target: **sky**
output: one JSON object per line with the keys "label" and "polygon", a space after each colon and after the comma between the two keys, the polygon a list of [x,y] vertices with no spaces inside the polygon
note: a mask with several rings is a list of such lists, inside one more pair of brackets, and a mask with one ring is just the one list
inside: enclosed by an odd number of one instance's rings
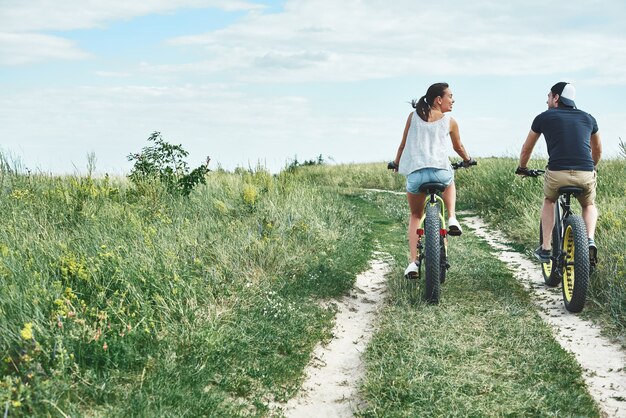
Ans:
{"label": "sky", "polygon": [[[545,110],[548,90],[556,81],[570,81],[576,88],[576,105],[597,118],[606,158],[619,156],[619,138],[626,140],[626,3],[621,0],[487,1],[443,0],[436,2],[373,0],[153,0],[133,3],[125,0],[0,0],[0,150],[16,167],[44,173],[67,174],[86,172],[90,154],[95,156],[96,172],[123,175],[133,167],[127,156],[151,144],[146,140],[156,130],[171,144],[181,144],[189,153],[187,161],[192,168],[211,158],[210,168],[264,167],[275,173],[292,161],[322,158],[330,163],[381,162],[394,159],[413,98],[421,97],[431,83],[448,82],[456,102],[451,115],[457,120],[464,145],[472,157],[517,156],[535,115]],[[546,156],[543,139],[533,155]]]}

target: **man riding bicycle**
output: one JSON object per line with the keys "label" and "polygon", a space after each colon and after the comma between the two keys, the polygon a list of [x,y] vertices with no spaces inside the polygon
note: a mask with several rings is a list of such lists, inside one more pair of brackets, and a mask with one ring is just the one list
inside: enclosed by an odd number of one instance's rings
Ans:
{"label": "man riding bicycle", "polygon": [[549,90],[547,103],[548,109],[535,117],[521,151],[519,163],[516,174],[523,175],[527,173],[527,164],[538,139],[543,134],[546,141],[549,159],[544,178],[544,198],[541,216],[543,243],[535,252],[535,256],[543,263],[550,261],[551,247],[551,235],[554,224],[554,205],[559,196],[558,189],[563,186],[575,186],[583,188],[583,193],[577,196],[582,208],[582,215],[588,234],[590,258],[595,263],[597,252],[594,235],[598,214],[595,204],[597,165],[601,158],[602,148],[597,123],[594,117],[575,107],[575,86],[566,82],[558,82]]}

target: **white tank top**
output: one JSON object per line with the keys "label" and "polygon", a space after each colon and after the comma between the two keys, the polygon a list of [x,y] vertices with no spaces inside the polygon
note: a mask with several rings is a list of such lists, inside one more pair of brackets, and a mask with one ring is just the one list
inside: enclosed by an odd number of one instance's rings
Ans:
{"label": "white tank top", "polygon": [[426,122],[422,120],[416,112],[413,112],[409,129],[404,149],[399,162],[399,173],[406,175],[421,168],[432,168],[447,169],[451,170],[451,165],[448,156],[448,147],[451,141],[450,136],[450,115],[446,113],[441,119],[433,122]]}

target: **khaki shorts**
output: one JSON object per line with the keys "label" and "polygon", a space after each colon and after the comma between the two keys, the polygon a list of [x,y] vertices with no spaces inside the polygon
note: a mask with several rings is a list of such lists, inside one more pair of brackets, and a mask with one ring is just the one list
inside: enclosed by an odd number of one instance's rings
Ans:
{"label": "khaki shorts", "polygon": [[559,195],[558,188],[565,186],[574,186],[583,188],[583,193],[576,196],[582,206],[587,206],[595,204],[596,188],[596,171],[581,171],[573,170],[551,171],[547,169],[544,176],[544,194],[547,199],[551,201],[556,201]]}

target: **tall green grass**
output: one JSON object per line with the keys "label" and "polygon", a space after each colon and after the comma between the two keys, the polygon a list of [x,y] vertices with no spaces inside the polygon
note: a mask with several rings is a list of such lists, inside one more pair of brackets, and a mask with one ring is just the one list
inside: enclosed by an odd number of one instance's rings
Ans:
{"label": "tall green grass", "polygon": [[319,189],[287,173],[275,177],[262,170],[209,173],[206,186],[201,186],[187,199],[170,195],[158,182],[133,188],[123,179],[34,175],[16,171],[3,164],[0,174],[0,362],[0,407],[10,415],[139,416],[265,415],[269,399],[286,400],[297,388],[314,343],[329,337],[333,309],[320,307],[317,300],[344,294],[367,261],[371,247],[365,222],[353,216],[353,207],[340,195]]}
{"label": "tall green grass", "polygon": [[404,178],[399,175],[395,175],[390,171],[386,169],[387,163],[379,163],[351,164],[327,165],[318,165],[301,167],[292,174],[301,179],[305,179],[313,184],[318,185],[338,187],[343,189],[356,188],[366,188],[390,190],[404,190]]}
{"label": "tall green grass", "polygon": [[[368,205],[359,197],[337,192],[361,187],[403,190],[403,178],[387,171],[384,164],[301,167],[274,177],[263,170],[215,171],[188,199],[171,195],[158,182],[132,187],[124,179],[33,175],[0,161],[0,407],[10,416],[48,415],[95,416],[267,416],[269,401],[287,399],[296,391],[314,343],[329,338],[333,309],[320,307],[319,300],[344,294],[366,262],[377,240],[396,258],[396,270],[404,268],[406,249],[404,225],[408,211],[402,197],[383,205],[375,199],[394,199],[372,194]],[[457,172],[459,206],[479,212],[529,250],[535,246],[542,182],[513,176],[514,160],[487,159],[471,170]],[[615,336],[624,336],[624,161],[602,162],[599,179],[598,202],[601,215],[596,239],[601,247],[601,265],[594,278],[589,309],[611,324]],[[495,306],[492,310],[513,329],[504,333],[521,338],[527,330],[510,324],[521,318],[525,324],[528,314]],[[395,306],[405,306],[398,282],[391,281],[391,299]],[[490,298],[509,300],[509,288],[499,288]],[[531,413],[538,402],[518,405],[520,413]],[[461,266],[477,264],[457,253],[454,257]],[[579,393],[577,405],[590,409],[587,398]],[[567,382],[574,382],[577,371],[567,369]],[[495,263],[493,285],[503,274]],[[388,338],[376,342],[384,354]],[[494,396],[488,405],[496,405],[501,398]],[[474,309],[486,318],[493,313]],[[497,376],[509,376],[505,366]],[[523,376],[515,376],[517,384],[523,384]]]}
{"label": "tall green grass", "polygon": [[[626,345],[626,181],[626,159],[602,160],[599,166],[597,197],[599,217],[596,233],[600,261],[597,271],[593,274],[587,306],[583,315],[591,314],[603,323],[606,331]],[[529,254],[538,244],[540,210],[543,199],[543,179],[522,178],[514,174],[518,161],[512,158],[485,158],[479,160],[478,165],[467,170],[456,170],[455,175],[457,186],[457,208],[476,212],[502,231]],[[351,173],[350,166],[321,166],[306,170],[301,175],[307,177],[319,185],[340,185],[353,188],[380,188],[399,191],[404,190],[404,177],[387,171],[384,163],[356,165]],[[544,168],[546,160],[536,159],[530,161],[529,166],[536,168]],[[578,204],[574,203],[575,212],[581,213]]]}
{"label": "tall green grass", "polygon": [[[603,160],[599,166],[597,194],[596,202],[599,214],[596,236],[596,241],[599,247],[599,264],[597,270],[592,276],[587,313],[591,312],[603,321],[606,330],[626,345],[626,181],[626,160]],[[481,160],[476,168],[457,173],[459,207],[475,211],[507,234],[512,240],[522,244],[528,253],[538,245],[540,208],[543,200],[543,179],[522,178],[513,174],[518,160],[499,158]],[[544,168],[546,160],[531,160],[529,167]],[[575,212],[580,213],[580,206],[575,201],[573,205]]]}
{"label": "tall green grass", "polygon": [[465,231],[462,237],[451,237],[449,241],[450,269],[442,290],[441,303],[435,306],[421,302],[422,283],[409,282],[402,276],[406,261],[406,201],[405,197],[382,193],[365,193],[363,199],[373,217],[384,220],[374,231],[381,239],[381,247],[393,256],[392,269],[388,276],[389,292],[386,305],[380,315],[377,331],[365,354],[367,375],[360,389],[366,404],[356,415],[364,417],[403,417],[426,416],[466,417],[537,416],[575,416],[596,417],[600,414],[581,377],[582,371],[573,355],[562,349],[554,339],[550,329],[537,314],[527,293],[502,262],[494,258],[489,247],[469,231]]}

